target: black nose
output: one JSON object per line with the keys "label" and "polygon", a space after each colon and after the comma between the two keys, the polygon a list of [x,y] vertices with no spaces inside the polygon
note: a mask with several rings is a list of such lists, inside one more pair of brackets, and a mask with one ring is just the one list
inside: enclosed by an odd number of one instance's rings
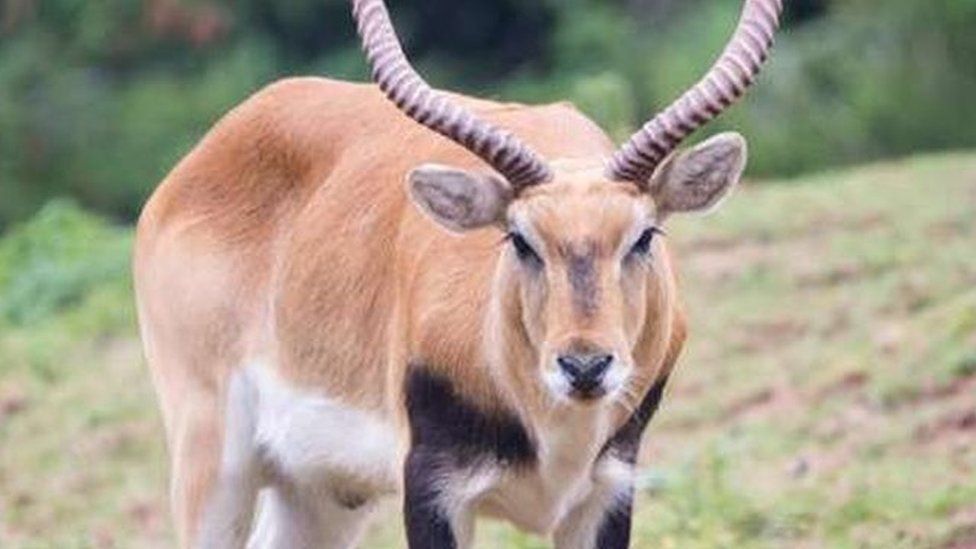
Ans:
{"label": "black nose", "polygon": [[608,354],[585,354],[581,355],[568,355],[560,356],[557,360],[560,367],[567,376],[574,390],[584,393],[591,393],[600,386],[607,371],[613,361],[613,356]]}

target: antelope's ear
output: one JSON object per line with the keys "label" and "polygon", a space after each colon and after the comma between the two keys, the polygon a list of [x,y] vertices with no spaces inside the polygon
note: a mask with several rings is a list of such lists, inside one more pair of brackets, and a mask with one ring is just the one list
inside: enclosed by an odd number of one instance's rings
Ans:
{"label": "antelope's ear", "polygon": [[739,181],[747,162],[747,143],[739,133],[724,133],[713,137],[684,152],[677,153],[668,158],[656,172],[651,181],[649,187],[660,217],[676,212],[707,212],[713,210],[726,197]]}
{"label": "antelope's ear", "polygon": [[425,214],[444,227],[455,232],[461,232],[503,222],[507,207],[513,196],[510,186],[502,179],[496,175],[475,173],[439,165],[427,164],[414,169],[408,176],[409,193],[413,201]]}

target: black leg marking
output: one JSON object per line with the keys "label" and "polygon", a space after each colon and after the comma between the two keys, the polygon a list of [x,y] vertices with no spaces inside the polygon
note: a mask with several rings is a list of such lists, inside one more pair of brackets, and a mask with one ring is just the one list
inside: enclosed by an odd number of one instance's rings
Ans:
{"label": "black leg marking", "polygon": [[413,549],[454,549],[456,541],[450,520],[441,509],[440,502],[443,496],[442,476],[453,471],[468,469],[482,464],[518,467],[530,465],[536,458],[535,448],[527,432],[514,414],[485,414],[456,395],[448,378],[430,374],[422,366],[412,365],[409,370],[405,388],[406,404],[411,433],[411,446],[405,468],[405,493],[404,510],[409,546]]}
{"label": "black leg marking", "polygon": [[603,448],[602,454],[612,451],[619,458],[631,464],[635,464],[640,445],[642,434],[659,407],[668,378],[668,376],[664,376],[655,383],[642,400],[639,406],[627,421],[614,435]]}
{"label": "black leg marking", "polygon": [[408,375],[406,393],[406,402],[411,431],[412,446],[435,452],[449,459],[450,464],[457,467],[473,466],[477,461],[488,459],[500,464],[517,466],[531,464],[535,459],[535,448],[524,427],[514,414],[486,414],[461,399],[454,391],[448,379],[431,374],[415,366]]}
{"label": "black leg marking", "polygon": [[409,548],[414,549],[455,549],[457,545],[453,529],[448,518],[440,507],[441,491],[437,486],[436,470],[438,466],[436,454],[415,448],[408,455],[405,470],[405,485],[404,516]]}
{"label": "black leg marking", "polygon": [[625,549],[629,547],[631,531],[631,520],[633,501],[633,487],[625,495],[626,501],[621,501],[607,511],[600,525],[597,537],[596,549]]}
{"label": "black leg marking", "polygon": [[[651,388],[644,397],[636,410],[627,421],[604,446],[599,459],[609,459],[609,454],[632,465],[636,463],[642,436],[644,431],[660,405],[668,377],[663,375]],[[596,549],[627,549],[630,541],[634,490],[631,486],[626,495],[607,510],[599,528],[596,545]]]}

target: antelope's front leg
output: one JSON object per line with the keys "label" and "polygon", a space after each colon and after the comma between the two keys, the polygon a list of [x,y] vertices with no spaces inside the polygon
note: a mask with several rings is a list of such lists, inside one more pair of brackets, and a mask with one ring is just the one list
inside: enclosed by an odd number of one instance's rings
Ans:
{"label": "antelope's front leg", "polygon": [[444,461],[439,455],[440,449],[420,446],[411,449],[406,462],[404,480],[404,515],[408,544],[411,549],[452,549],[469,546],[470,542],[473,518],[468,502],[460,501],[449,493],[451,482],[447,479],[452,474],[444,469]]}
{"label": "antelope's front leg", "polygon": [[481,498],[496,485],[504,468],[529,464],[535,459],[535,448],[516,416],[498,412],[486,414],[457,391],[452,379],[430,373],[421,365],[413,364],[407,377],[405,395],[411,438],[411,447],[404,466],[405,518],[410,549],[448,549],[470,547],[473,536],[474,510]]}
{"label": "antelope's front leg", "polygon": [[629,547],[631,534],[633,501],[633,486],[631,485],[624,493],[616,495],[614,500],[604,511],[597,532],[595,548],[602,549],[625,549]]}
{"label": "antelope's front leg", "polygon": [[554,535],[555,549],[625,549],[629,547],[634,490],[633,485],[633,463],[608,455],[601,458],[596,467],[593,492],[561,521]]}
{"label": "antelope's front leg", "polygon": [[594,491],[562,521],[555,534],[555,544],[558,549],[626,549],[630,543],[634,490],[634,472],[643,433],[659,407],[669,376],[664,374],[647,392],[636,410],[628,420],[614,435],[605,447],[594,468]]}
{"label": "antelope's front leg", "polygon": [[469,482],[474,463],[483,458],[483,449],[472,447],[469,437],[478,435],[470,424],[472,414],[454,392],[452,385],[447,379],[429,374],[422,365],[412,365],[406,384],[406,399],[411,438],[411,446],[404,465],[404,519],[409,548],[414,549],[455,549],[469,546],[473,535],[473,499],[478,495]]}

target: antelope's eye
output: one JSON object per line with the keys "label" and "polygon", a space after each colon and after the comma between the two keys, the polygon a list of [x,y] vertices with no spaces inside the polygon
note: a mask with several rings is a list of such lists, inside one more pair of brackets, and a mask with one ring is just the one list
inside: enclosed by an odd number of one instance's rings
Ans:
{"label": "antelope's eye", "polygon": [[658,227],[652,227],[645,230],[631,248],[629,255],[636,256],[645,256],[650,253],[650,249],[654,236],[662,232]]}
{"label": "antelope's eye", "polygon": [[519,259],[524,262],[532,262],[540,264],[542,263],[542,259],[521,234],[513,231],[509,233],[508,237],[514,248]]}

